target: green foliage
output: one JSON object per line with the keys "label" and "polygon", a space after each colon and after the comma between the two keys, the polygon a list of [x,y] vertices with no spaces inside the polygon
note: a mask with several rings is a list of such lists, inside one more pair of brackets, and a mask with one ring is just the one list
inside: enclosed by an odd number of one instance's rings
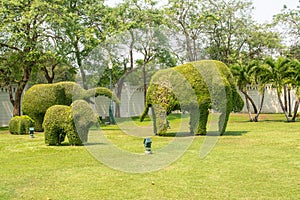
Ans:
{"label": "green foliage", "polygon": [[111,91],[106,88],[102,88],[100,87],[88,90],[84,90],[81,86],[73,82],[59,82],[61,83],[49,84],[38,84],[33,86],[25,93],[22,107],[23,113],[28,115],[35,120],[35,127],[36,131],[43,131],[42,125],[45,113],[49,107],[56,105],[65,105],[70,106],[73,101],[80,99],[87,99],[90,97],[96,96],[103,95],[109,98],[113,98],[119,104],[119,100],[113,95]]}
{"label": "green foliage", "polygon": [[232,75],[228,67],[224,64],[218,61],[199,61],[189,63],[169,69],[158,71],[152,78],[148,89],[145,110],[141,117],[141,121],[146,115],[151,105],[155,113],[155,123],[158,128],[157,134],[161,135],[165,134],[167,129],[165,117],[174,110],[178,110],[179,109],[187,111],[191,114],[190,129],[192,133],[199,134],[206,134],[206,126],[208,114],[208,109],[212,109],[215,111],[222,113],[220,119],[219,131],[223,134],[226,128],[229,114],[232,111],[240,111],[243,107],[244,104],[236,89],[236,85]]}
{"label": "green foliage", "polygon": [[11,134],[18,134],[16,135],[24,134],[28,134],[29,132],[29,127],[33,127],[34,125],[34,120],[32,120],[29,116],[25,115],[21,116],[16,116],[11,119],[9,123],[9,130]]}
{"label": "green foliage", "polygon": [[59,105],[55,105],[51,107],[47,110],[43,124],[45,135],[45,143],[49,145],[59,145],[65,140],[65,136],[67,136],[68,140],[71,145],[81,145],[87,141],[89,128],[97,123],[97,117],[90,106],[86,101],[82,100],[76,100],[71,106]]}
{"label": "green foliage", "polygon": [[51,145],[57,145],[61,144],[64,140],[67,133],[71,135],[76,135],[73,132],[72,116],[71,107],[62,105],[54,105],[47,110],[43,124],[44,131],[45,137],[45,143]]}

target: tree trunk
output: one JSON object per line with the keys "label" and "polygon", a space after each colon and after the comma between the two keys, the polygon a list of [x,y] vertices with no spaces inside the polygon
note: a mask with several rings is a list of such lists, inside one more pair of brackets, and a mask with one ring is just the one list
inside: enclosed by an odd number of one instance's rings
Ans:
{"label": "tree trunk", "polygon": [[292,117],[292,113],[291,98],[291,88],[288,88],[288,107],[289,117]]}
{"label": "tree trunk", "polygon": [[79,68],[82,80],[82,87],[87,90],[88,88],[86,84],[86,75],[84,70],[82,66],[82,62],[81,53],[79,49],[79,41],[77,40],[73,45],[74,49],[75,47],[75,52],[76,60],[78,67]]}
{"label": "tree trunk", "polygon": [[144,63],[143,68],[143,83],[144,97],[144,106],[146,106],[146,96],[147,92],[146,77],[146,72],[145,67],[146,67]]}
{"label": "tree trunk", "polygon": [[86,76],[84,70],[81,65],[79,67],[81,75],[82,80],[82,84],[83,88],[87,90],[88,88],[86,84]]}
{"label": "tree trunk", "polygon": [[258,122],[258,118],[261,112],[263,106],[265,94],[265,89],[266,91],[265,86],[262,93],[262,99],[261,100],[259,109],[254,119],[255,122]]}
{"label": "tree trunk", "polygon": [[247,95],[244,94],[246,103],[246,107],[249,115],[250,121],[251,122],[253,122],[253,118],[250,110],[249,101]]}
{"label": "tree trunk", "polygon": [[295,101],[294,112],[292,120],[294,123],[296,120],[297,114],[299,106],[299,99],[298,97],[296,103]]}
{"label": "tree trunk", "polygon": [[289,118],[288,114],[285,110],[285,108],[280,96],[280,94],[277,89],[277,96],[281,107],[288,122],[292,122],[291,121]]}
{"label": "tree trunk", "polygon": [[[124,82],[125,78],[125,76],[121,77],[117,83],[117,86],[116,90],[117,88],[117,92],[116,94],[119,100],[121,101],[121,95]],[[116,117],[120,117],[120,105],[117,104],[116,106],[115,115]]]}
{"label": "tree trunk", "polygon": [[284,88],[284,110],[286,113],[288,109],[287,108],[287,86],[285,83]]}
{"label": "tree trunk", "polygon": [[21,82],[18,87],[15,93],[14,107],[13,110],[13,116],[20,116],[21,114],[21,104],[22,94],[24,90],[26,84],[25,82]]}
{"label": "tree trunk", "polygon": [[249,100],[253,108],[255,114],[257,114],[258,110],[257,112],[257,106],[256,106],[254,101],[253,100],[247,93],[247,91],[239,90],[245,95],[246,99],[248,99]]}
{"label": "tree trunk", "polygon": [[[21,114],[21,105],[22,95],[26,85],[29,79],[31,72],[31,67],[25,67],[24,70],[22,79],[18,84],[18,86],[15,93],[14,107],[13,110],[13,116],[20,116]],[[28,65],[32,66],[32,63],[30,63],[26,65]]]}

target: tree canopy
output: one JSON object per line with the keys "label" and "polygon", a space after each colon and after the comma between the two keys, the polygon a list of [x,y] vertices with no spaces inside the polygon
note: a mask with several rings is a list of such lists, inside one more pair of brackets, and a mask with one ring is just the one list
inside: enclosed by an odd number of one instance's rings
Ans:
{"label": "tree canopy", "polygon": [[[107,1],[97,0],[48,1],[44,0],[2,0],[0,8],[0,86],[8,88],[11,102],[14,106],[14,115],[20,115],[21,96],[28,83],[34,84],[44,82],[50,83],[62,80],[74,80],[76,76],[85,89],[96,85],[107,86],[109,78],[108,62],[113,62],[113,85],[117,85],[118,91],[122,88],[125,77],[138,69],[143,70],[138,73],[142,80],[140,86],[146,88],[153,71],[159,69],[172,67],[185,62],[203,59],[214,59],[219,60],[230,66],[244,66],[242,71],[247,69],[255,61],[263,63],[266,58],[271,57],[276,60],[280,56],[288,58],[295,61],[299,60],[299,7],[293,9],[288,6],[283,7],[282,11],[274,16],[272,23],[268,24],[260,24],[253,19],[253,5],[251,0],[232,0],[228,1],[218,0],[193,0],[187,1],[169,0],[167,5],[158,6],[158,2],[153,0],[125,0],[113,6],[107,5]],[[289,74],[288,79],[294,80],[290,87],[299,88],[298,78]],[[12,84],[17,86],[16,92],[12,90]]]}

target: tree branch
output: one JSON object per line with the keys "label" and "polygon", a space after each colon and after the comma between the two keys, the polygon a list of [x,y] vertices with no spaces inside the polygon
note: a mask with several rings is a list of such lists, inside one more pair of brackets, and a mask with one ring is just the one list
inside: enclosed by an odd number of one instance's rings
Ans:
{"label": "tree branch", "polygon": [[12,46],[2,43],[0,43],[0,46],[3,47],[9,48],[14,50],[21,51],[22,51],[22,50],[16,47]]}

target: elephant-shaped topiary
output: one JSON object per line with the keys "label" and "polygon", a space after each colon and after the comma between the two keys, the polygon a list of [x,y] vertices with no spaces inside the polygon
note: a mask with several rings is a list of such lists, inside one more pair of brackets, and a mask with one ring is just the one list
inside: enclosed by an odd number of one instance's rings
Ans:
{"label": "elephant-shaped topiary", "polygon": [[88,137],[88,132],[90,127],[97,124],[98,119],[96,114],[93,111],[90,105],[84,100],[76,100],[70,106],[60,105],[55,105],[47,109],[44,120],[43,125],[45,136],[45,143],[49,145],[59,145],[65,140],[65,136],[67,135],[70,145],[81,145],[87,141]]}
{"label": "elephant-shaped topiary", "polygon": [[162,135],[166,134],[168,124],[165,117],[174,110],[181,110],[189,112],[190,116],[190,132],[196,135],[205,135],[207,131],[206,126],[208,119],[209,109],[220,113],[218,121],[218,132],[221,136],[225,131],[229,117],[230,111],[240,111],[243,107],[244,103],[237,91],[235,82],[229,68],[224,63],[213,60],[203,60],[189,63],[172,68],[158,71],[152,78],[147,92],[145,109],[141,117],[142,122],[148,112],[150,107],[153,115],[154,133],[158,135]]}
{"label": "elephant-shaped topiary", "polygon": [[25,93],[22,105],[23,114],[30,116],[35,122],[35,131],[43,131],[42,125],[44,118],[44,116],[48,108],[55,105],[65,105],[70,106],[73,101],[80,99],[87,100],[91,97],[96,97],[101,95],[106,97],[111,98],[116,102],[119,103],[119,101],[113,93],[107,88],[99,87],[87,90],[83,89],[82,87],[74,82],[58,82],[60,83],[48,84],[38,84],[33,86]]}

